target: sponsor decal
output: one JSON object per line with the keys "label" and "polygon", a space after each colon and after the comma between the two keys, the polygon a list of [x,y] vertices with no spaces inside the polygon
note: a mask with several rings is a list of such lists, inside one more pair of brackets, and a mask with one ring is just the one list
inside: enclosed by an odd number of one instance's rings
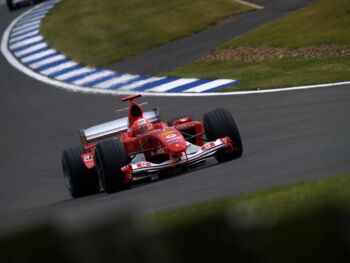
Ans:
{"label": "sponsor decal", "polygon": [[183,140],[182,139],[181,137],[176,137],[178,138],[173,138],[166,141],[166,143],[171,144],[179,143]]}
{"label": "sponsor decal", "polygon": [[172,130],[168,130],[170,131],[165,131],[161,133],[161,136],[167,136],[173,134],[174,134],[176,133]]}
{"label": "sponsor decal", "polygon": [[147,124],[146,123],[145,119],[141,119],[137,121],[137,123],[139,126],[143,125]]}
{"label": "sponsor decal", "polygon": [[153,166],[152,165],[152,163],[148,162],[140,162],[136,164],[137,166],[137,168],[145,168]]}
{"label": "sponsor decal", "polygon": [[84,161],[89,161],[93,160],[93,156],[90,154],[84,156]]}
{"label": "sponsor decal", "polygon": [[171,139],[177,137],[177,134],[175,133],[171,134],[166,136],[167,139]]}
{"label": "sponsor decal", "polygon": [[127,170],[129,170],[130,166],[129,168],[129,165],[127,165],[121,168],[122,171]]}
{"label": "sponsor decal", "polygon": [[208,143],[202,146],[201,149],[202,151],[206,151],[210,149],[215,147],[215,143],[211,142],[212,143]]}
{"label": "sponsor decal", "polygon": [[94,154],[90,153],[86,153],[88,154],[84,154],[81,156],[84,162],[85,166],[89,169],[93,168],[95,166],[94,159]]}

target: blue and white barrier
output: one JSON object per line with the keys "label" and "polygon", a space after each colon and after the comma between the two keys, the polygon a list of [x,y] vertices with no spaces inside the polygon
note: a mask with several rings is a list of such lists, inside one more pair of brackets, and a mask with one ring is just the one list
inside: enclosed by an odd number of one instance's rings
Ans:
{"label": "blue and white barrier", "polygon": [[60,0],[51,0],[35,7],[23,15],[14,22],[8,33],[8,49],[12,54],[14,58],[29,70],[46,78],[66,84],[72,87],[80,87],[80,89],[99,91],[114,91],[120,93],[142,92],[143,93],[186,93],[190,94],[207,93],[213,92],[225,87],[237,84],[238,80],[224,79],[206,79],[186,78],[164,77],[154,77],[122,73],[104,69],[99,69],[90,67],[71,60],[58,51],[48,46],[45,40],[40,33],[40,25],[42,20],[51,8],[55,6]]}

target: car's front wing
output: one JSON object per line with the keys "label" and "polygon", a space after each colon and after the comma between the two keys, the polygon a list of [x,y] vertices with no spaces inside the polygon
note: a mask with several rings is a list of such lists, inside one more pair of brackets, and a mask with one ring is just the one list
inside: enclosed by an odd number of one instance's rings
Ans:
{"label": "car's front wing", "polygon": [[231,141],[229,137],[225,137],[212,142],[209,142],[200,147],[196,152],[190,153],[183,153],[182,155],[175,163],[171,160],[169,160],[159,164],[154,163],[145,161],[138,162],[129,164],[121,169],[128,177],[128,181],[135,181],[139,179],[139,176],[146,175],[178,167],[195,164],[211,157],[221,150],[226,149],[229,151],[234,151]]}

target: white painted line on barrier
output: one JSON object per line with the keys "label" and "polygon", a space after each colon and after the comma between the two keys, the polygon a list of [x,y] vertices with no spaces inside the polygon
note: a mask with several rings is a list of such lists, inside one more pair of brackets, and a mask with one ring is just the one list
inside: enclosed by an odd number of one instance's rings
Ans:
{"label": "white painted line on barrier", "polygon": [[49,9],[45,9],[47,10],[43,10],[35,11],[31,12],[31,13],[24,17],[22,18],[28,19],[37,17],[41,15],[45,15],[47,14]]}
{"label": "white painted line on barrier", "polygon": [[44,15],[35,16],[24,20],[20,20],[22,21],[15,26],[18,27],[22,25],[26,25],[31,23],[39,21],[40,22],[43,17],[45,17],[46,14],[42,14]]}
{"label": "white painted line on barrier", "polygon": [[16,56],[19,57],[25,55],[26,55],[33,52],[41,49],[45,47],[46,47],[48,46],[44,43],[40,43],[38,44],[37,44],[33,46],[27,48],[23,50],[16,52],[15,53]]}
{"label": "white painted line on barrier", "polygon": [[25,34],[31,32],[33,32],[35,30],[39,30],[40,26],[40,24],[38,24],[26,29],[18,31],[18,32],[12,34],[12,37],[21,36],[19,35]]}
{"label": "white painted line on barrier", "polygon": [[68,79],[74,76],[77,76],[81,74],[88,73],[94,71],[94,69],[88,68],[83,68],[81,69],[80,69],[68,72],[56,77],[57,80],[59,80],[63,81]]}
{"label": "white painted line on barrier", "polygon": [[157,81],[165,79],[165,77],[153,77],[145,80],[141,80],[131,84],[123,86],[124,87],[120,88],[120,91],[125,91],[129,90],[131,91],[140,87],[147,84]]}
{"label": "white painted line on barrier", "polygon": [[103,72],[99,72],[88,76],[82,79],[80,79],[76,81],[74,81],[74,84],[79,85],[83,85],[87,83],[98,79],[103,77],[110,76],[114,75],[116,73],[109,71],[105,71]]}
{"label": "white painted line on barrier", "polygon": [[33,22],[19,26],[16,26],[13,31],[13,33],[17,33],[22,30],[24,30],[30,28],[34,26],[39,26],[41,21],[35,21]]}
{"label": "white painted line on barrier", "polygon": [[229,83],[233,82],[232,80],[218,79],[220,80],[215,80],[211,82],[201,85],[195,87],[187,90],[185,91],[186,93],[191,92],[197,92],[195,93],[202,92],[208,90],[209,90],[216,87],[217,86],[222,86]]}
{"label": "white painted line on barrier", "polygon": [[199,79],[180,79],[169,83],[158,86],[148,90],[146,91],[155,92],[165,92],[174,88],[185,85],[191,83],[192,83],[198,80]]}
{"label": "white painted line on barrier", "polygon": [[26,46],[26,45],[40,41],[41,41],[44,39],[40,36],[36,36],[31,38],[20,42],[12,45],[10,45],[10,49],[12,50],[20,47]]}
{"label": "white painted line on barrier", "polygon": [[41,58],[47,56],[56,52],[55,50],[49,49],[50,50],[43,51],[32,55],[24,58],[22,60],[23,63],[30,63],[30,62]]}
{"label": "white painted line on barrier", "polygon": [[9,42],[10,44],[14,42],[19,41],[28,37],[34,36],[38,34],[39,34],[39,30],[34,30],[36,31],[33,31],[23,35],[17,37],[11,38]]}
{"label": "white painted line on barrier", "polygon": [[45,75],[49,75],[54,73],[65,69],[79,64],[75,63],[77,62],[73,62],[69,61],[70,62],[63,63],[59,65],[46,69],[42,71],[41,70],[41,74]]}
{"label": "white painted line on barrier", "polygon": [[101,88],[105,89],[110,88],[117,84],[124,83],[132,80],[138,78],[138,76],[136,75],[125,74],[125,75],[117,77],[114,78],[101,83],[97,85],[96,84],[96,88]]}
{"label": "white painted line on barrier", "polygon": [[17,23],[19,24],[26,22],[29,22],[31,20],[40,19],[47,14],[48,10],[44,10],[42,11],[38,11],[32,12],[28,15],[22,18],[20,22]]}
{"label": "white painted line on barrier", "polygon": [[[37,14],[43,12],[48,12],[48,10],[52,8],[52,5],[48,5],[50,6],[34,8],[31,12],[28,13],[29,16],[35,14]],[[26,17],[28,16],[23,16]]]}
{"label": "white painted line on barrier", "polygon": [[53,56],[38,62],[31,64],[30,65],[31,68],[35,69],[42,66],[58,61],[62,59],[65,59],[65,56],[61,55],[55,55],[57,56]]}

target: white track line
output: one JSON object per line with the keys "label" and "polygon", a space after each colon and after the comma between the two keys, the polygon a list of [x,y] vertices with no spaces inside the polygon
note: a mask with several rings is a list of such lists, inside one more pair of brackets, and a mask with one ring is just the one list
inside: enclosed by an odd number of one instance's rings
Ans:
{"label": "white track line", "polygon": [[39,30],[35,30],[35,31],[30,32],[23,35],[17,37],[11,38],[9,42],[10,44],[14,42],[19,41],[28,37],[34,36],[38,34],[39,34]]}
{"label": "white track line", "polygon": [[26,20],[21,20],[21,22],[16,25],[19,26],[32,23],[34,22],[41,21],[42,18],[46,16],[46,14],[42,14],[42,15],[31,17],[33,18],[24,19]]}
{"label": "white track line", "polygon": [[45,44],[47,43],[40,43],[35,45],[20,51],[14,53],[18,57],[25,55],[26,55],[33,52],[48,46]]}
{"label": "white track line", "polygon": [[41,74],[45,75],[49,75],[59,71],[63,70],[67,68],[71,68],[70,67],[78,65],[76,62],[73,62],[69,61],[71,62],[66,62],[56,66],[48,68],[48,69],[41,71]]}
{"label": "white track line", "polygon": [[75,70],[74,70],[63,74],[56,77],[57,80],[59,80],[63,81],[75,76],[77,76],[81,74],[88,73],[94,71],[94,69],[88,68],[83,68]]}
{"label": "white track line", "polygon": [[39,30],[40,26],[40,24],[36,25],[35,25],[29,28],[21,30],[17,32],[16,33],[12,32],[12,37],[20,36],[21,35],[26,33],[33,32],[35,30]]}
{"label": "white track line", "polygon": [[215,88],[216,87],[222,86],[226,84],[232,83],[233,81],[234,80],[217,79],[219,80],[214,80],[211,82],[197,86],[193,88],[189,89],[183,92],[189,93],[190,92],[194,92],[198,93]]}
{"label": "white track line", "polygon": [[105,71],[103,72],[99,72],[88,76],[83,78],[73,82],[75,83],[73,84],[79,85],[83,85],[87,83],[98,79],[101,78],[114,75],[116,73],[109,71]]}
{"label": "white track line", "polygon": [[44,39],[40,36],[37,36],[30,38],[26,40],[19,42],[15,44],[10,45],[10,49],[12,50],[17,48],[22,47],[35,42],[41,41]]}
{"label": "white track line", "polygon": [[22,18],[25,20],[21,20],[21,22],[26,20],[29,19],[37,17],[41,15],[46,15],[47,13],[48,8],[47,10],[35,11],[32,12],[28,15]]}
{"label": "white track line", "polygon": [[31,64],[30,65],[31,68],[35,69],[48,64],[58,61],[62,59],[65,59],[65,56],[63,55],[57,55],[50,57],[42,60],[38,62]]}
{"label": "white track line", "polygon": [[128,91],[126,90],[132,91],[132,90],[147,84],[164,79],[166,78],[164,77],[153,77],[148,79],[137,81],[136,82],[129,84],[127,84],[118,90],[122,91]]}
{"label": "white track line", "polygon": [[[8,43],[11,30],[20,19],[32,10],[29,10],[14,20],[4,32],[1,43],[1,50],[4,56],[11,65],[28,76],[44,83],[73,92],[80,92],[94,94],[126,95],[133,94],[132,90],[110,90],[95,88],[86,88],[79,86],[66,83],[52,79],[35,72],[28,68],[18,61],[8,49]],[[263,94],[268,93],[285,92],[310,89],[339,86],[344,85],[350,85],[350,81],[343,81],[345,82],[331,83],[327,84],[311,85],[295,87],[267,90],[249,91],[227,92],[196,93],[188,94],[190,93],[160,93],[156,92],[152,93],[146,92],[140,92],[144,96],[173,97],[195,97],[218,96],[246,95]],[[150,82],[159,80],[164,78],[153,77],[154,78],[134,83],[125,87],[136,88]]]}
{"label": "white track line", "polygon": [[15,27],[13,31],[13,33],[16,33],[21,31],[32,27],[38,25],[36,26],[40,25],[41,21],[36,21],[26,24],[18,26]]}
{"label": "white track line", "polygon": [[23,63],[27,63],[29,64],[30,62],[41,58],[47,56],[56,52],[55,50],[49,49],[50,50],[43,51],[32,55],[24,58],[22,60]]}
{"label": "white track line", "polygon": [[113,87],[114,85],[127,82],[139,77],[140,76],[134,75],[127,74],[117,77],[114,78],[98,84],[98,85],[94,86],[97,88],[101,88],[105,89]]}
{"label": "white track line", "polygon": [[147,91],[152,92],[165,92],[174,88],[185,85],[191,83],[192,83],[198,80],[199,79],[179,79],[166,84],[161,85],[147,90]]}

